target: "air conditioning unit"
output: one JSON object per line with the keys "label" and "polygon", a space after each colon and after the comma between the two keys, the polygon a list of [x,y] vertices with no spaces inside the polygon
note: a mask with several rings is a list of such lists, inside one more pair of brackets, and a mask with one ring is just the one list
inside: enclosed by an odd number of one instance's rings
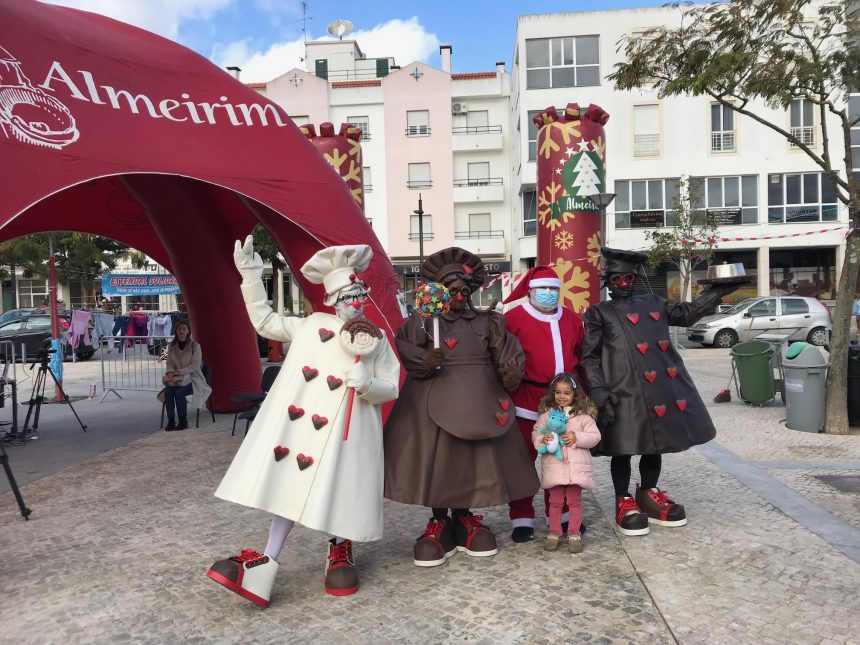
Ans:
{"label": "air conditioning unit", "polygon": [[468,111],[468,106],[464,103],[456,102],[452,104],[452,114],[466,114]]}

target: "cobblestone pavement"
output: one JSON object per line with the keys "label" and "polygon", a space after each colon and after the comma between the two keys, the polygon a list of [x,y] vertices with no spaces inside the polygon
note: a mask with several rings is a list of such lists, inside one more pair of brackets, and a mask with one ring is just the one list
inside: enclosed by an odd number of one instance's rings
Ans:
{"label": "cobblestone pavement", "polygon": [[[585,553],[543,553],[539,540],[522,546],[510,543],[505,508],[486,509],[486,523],[498,532],[501,551],[495,558],[470,558],[460,553],[442,567],[422,571],[411,564],[411,546],[427,519],[425,510],[386,502],[385,539],[355,546],[362,587],[357,595],[335,599],[321,589],[326,536],[298,527],[289,538],[269,609],[261,610],[204,577],[208,564],[243,547],[263,548],[270,520],[264,514],[218,500],[212,494],[242,438],[230,436],[228,415],[184,433],[155,433],[23,486],[33,520],[24,523],[9,493],[0,495],[0,543],[6,545],[0,639],[2,643],[344,642],[667,643],[858,643],[860,567],[848,541],[860,530],[857,493],[841,492],[820,475],[860,476],[860,436],[834,437],[789,431],[780,422],[786,410],[780,404],[752,409],[737,401],[719,405],[709,403],[728,378],[727,353],[720,350],[689,350],[686,360],[719,429],[715,443],[665,458],[661,485],[689,510],[690,525],[679,529],[654,528],[648,537],[622,538],[612,529],[613,499],[607,459],[596,460],[596,492],[585,494]],[[152,424],[152,402],[130,405],[130,424]]]}

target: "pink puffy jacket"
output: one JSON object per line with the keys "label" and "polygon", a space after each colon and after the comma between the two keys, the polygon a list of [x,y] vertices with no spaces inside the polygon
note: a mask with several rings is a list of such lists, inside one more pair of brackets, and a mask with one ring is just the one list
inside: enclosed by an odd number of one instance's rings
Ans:
{"label": "pink puffy jacket", "polygon": [[[575,434],[576,442],[572,447],[562,446],[563,460],[559,460],[552,452],[541,455],[541,485],[545,490],[559,485],[577,484],[583,488],[590,489],[594,487],[592,461],[589,449],[597,445],[602,437],[593,418],[585,414],[580,414],[570,418],[566,425],[566,430]],[[536,448],[541,447],[543,434],[540,430],[545,427],[548,416],[546,412],[539,416],[532,433],[532,439]]]}

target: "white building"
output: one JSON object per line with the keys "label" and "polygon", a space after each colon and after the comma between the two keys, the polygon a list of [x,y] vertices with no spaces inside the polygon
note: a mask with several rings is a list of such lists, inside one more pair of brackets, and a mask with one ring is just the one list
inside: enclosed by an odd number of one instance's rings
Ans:
{"label": "white building", "polygon": [[[681,177],[703,177],[705,207],[722,211],[732,223],[721,227],[721,236],[753,239],[720,243],[717,261],[741,262],[759,277],[747,295],[791,292],[831,299],[844,252],[848,210],[837,204],[835,193],[812,160],[768,128],[712,103],[708,97],[678,97],[659,100],[654,92],[618,92],[605,78],[623,58],[616,50],[621,37],[658,26],[679,24],[682,9],[656,8],[520,16],[518,21],[512,71],[513,190],[520,198],[514,201],[514,265],[520,269],[532,264],[536,255],[535,188],[535,128],[530,119],[548,106],[597,103],[611,115],[606,127],[608,191],[618,195],[608,212],[607,245],[627,249],[646,249],[645,213],[672,211]],[[759,113],[784,125],[821,152],[816,112],[809,103],[797,102],[784,112],[757,105]],[[651,278],[657,288],[675,277],[662,269]],[[844,156],[840,142],[831,140],[833,159]],[[773,239],[763,238],[797,233],[804,237]],[[860,147],[860,128],[853,141]],[[831,127],[839,131],[835,118]]]}

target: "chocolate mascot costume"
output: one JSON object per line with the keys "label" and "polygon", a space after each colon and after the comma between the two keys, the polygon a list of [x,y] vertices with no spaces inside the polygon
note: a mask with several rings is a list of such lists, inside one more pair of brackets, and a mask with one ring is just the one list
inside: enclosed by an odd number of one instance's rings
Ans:
{"label": "chocolate mascot costume", "polygon": [[522,377],[523,351],[517,339],[506,330],[504,316],[494,311],[475,311],[469,296],[484,283],[485,269],[479,257],[460,248],[448,248],[429,256],[422,267],[423,280],[443,283],[451,293],[450,310],[440,318],[440,349],[434,349],[432,324],[415,311],[395,335],[398,353],[408,376],[385,426],[385,496],[398,502],[432,507],[432,516],[413,548],[413,564],[424,567],[439,566],[460,550],[471,556],[492,556],[498,552],[495,536],[469,509],[504,504],[511,500],[532,497],[539,488],[536,472],[515,421],[515,409],[508,392],[516,390]]}
{"label": "chocolate mascot costume", "polygon": [[[601,411],[600,428],[603,438],[595,453],[611,456],[611,472],[616,498],[616,526],[623,535],[643,535],[649,533],[649,523],[677,527],[687,524],[686,510],[657,488],[662,454],[680,452],[713,439],[715,430],[704,404],[669,338],[669,326],[689,326],[713,310],[722,297],[736,290],[741,284],[705,285],[701,295],[692,302],[672,304],[663,297],[651,294],[633,295],[634,286],[643,273],[642,264],[648,257],[642,253],[606,248],[601,248],[605,266],[603,277],[613,299],[589,307],[584,314],[585,334],[581,349],[580,370],[590,397]],[[641,481],[633,498],[629,492],[632,455],[641,455],[639,466]]]}
{"label": "chocolate mascot costume", "polygon": [[[538,403],[546,394],[551,382],[558,373],[578,374],[580,344],[583,336],[582,321],[576,313],[558,304],[561,282],[554,270],[546,265],[531,268],[504,302],[511,302],[528,296],[528,300],[506,312],[505,317],[508,330],[521,342],[525,356],[524,375],[520,387],[511,394],[516,408],[517,425],[533,461],[537,454],[532,438],[532,432],[538,417]],[[510,501],[510,515],[512,526],[512,541],[523,542],[533,539],[535,514],[532,497]],[[545,509],[549,508],[549,492],[545,491]]]}

